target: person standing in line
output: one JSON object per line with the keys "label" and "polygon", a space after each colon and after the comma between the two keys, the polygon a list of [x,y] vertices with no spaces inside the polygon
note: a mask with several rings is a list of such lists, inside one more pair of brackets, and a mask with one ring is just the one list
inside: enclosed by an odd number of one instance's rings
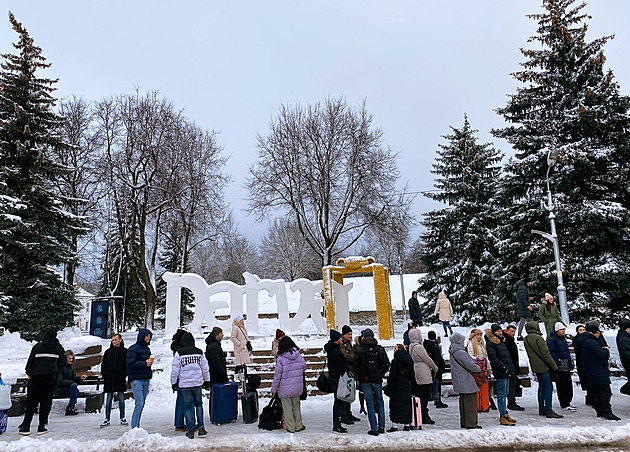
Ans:
{"label": "person standing in line", "polygon": [[79,377],[75,373],[74,363],[75,358],[73,350],[65,350],[66,361],[63,365],[59,366],[57,384],[54,395],[60,397],[69,396],[69,403],[66,408],[65,415],[77,415],[78,412],[75,408],[79,392],[78,383],[85,379],[86,375]]}
{"label": "person standing in line", "polygon": [[464,346],[465,337],[461,334],[456,332],[450,336],[450,347],[449,349],[453,390],[459,394],[459,402],[460,424],[461,428],[472,429],[481,429],[482,427],[478,425],[477,395],[478,388],[474,378],[470,373],[482,371],[467,351]]}
{"label": "person standing in line", "polygon": [[504,343],[510,355],[511,361],[514,366],[516,375],[509,378],[508,404],[506,409],[516,411],[524,411],[524,408],[517,404],[516,399],[516,395],[517,389],[520,385],[520,381],[518,377],[520,373],[520,363],[518,347],[515,341],[516,326],[512,325],[508,325],[503,331]]}
{"label": "person standing in line", "polygon": [[585,399],[585,405],[593,407],[592,396],[588,382],[585,375],[581,357],[581,347],[583,342],[586,338],[587,333],[584,325],[577,325],[576,330],[576,336],[573,337],[572,342],[575,354],[575,363],[580,385],[582,389],[586,394]]}
{"label": "person standing in line", "polygon": [[[618,326],[619,324],[619,330],[616,337],[616,341],[618,350],[622,365],[625,368],[627,379],[630,374],[630,319],[619,319]],[[621,394],[630,395],[630,379],[619,389]]]}
{"label": "person standing in line", "polygon": [[285,335],[281,339],[279,343],[278,353],[271,390],[272,395],[277,393],[280,398],[288,433],[300,432],[306,429],[303,423],[301,412],[301,404],[300,397],[304,389],[304,382],[306,366],[306,362],[300,352],[299,348],[291,338]]}
{"label": "person standing in line", "polygon": [[272,354],[274,358],[274,361],[277,360],[278,354],[278,349],[280,340],[285,336],[285,332],[280,329],[277,329],[276,332],[274,340],[272,342],[272,349],[271,347]]}
{"label": "person standing in line", "polygon": [[409,353],[414,363],[414,370],[415,380],[418,386],[418,395],[421,401],[422,417],[422,424],[432,425],[436,423],[430,418],[428,407],[428,402],[431,396],[431,389],[433,381],[433,372],[437,372],[437,366],[428,354],[422,343],[422,335],[420,329],[413,329],[409,331],[409,337],[411,342],[409,348]]}
{"label": "person standing in line", "polygon": [[548,339],[555,328],[555,324],[562,321],[558,307],[554,300],[553,296],[548,293],[545,293],[545,297],[541,301],[539,312],[539,318],[544,324],[546,332],[546,338]]}
{"label": "person standing in line", "polygon": [[500,416],[499,421],[501,425],[512,426],[516,424],[516,420],[509,416],[507,409],[507,398],[509,390],[509,379],[516,376],[514,366],[508,350],[504,343],[503,330],[499,324],[492,324],[490,329],[486,329],[485,334],[486,348],[493,375],[494,375],[497,389],[497,403]]}
{"label": "person standing in line", "polygon": [[30,423],[39,404],[39,422],[37,431],[38,435],[46,434],[49,415],[58,375],[58,369],[64,365],[66,361],[65,351],[57,339],[55,330],[49,328],[43,333],[42,341],[34,345],[28,358],[25,371],[28,377],[26,410],[23,421],[19,426],[19,435],[30,435]]}
{"label": "person standing in line", "polygon": [[488,378],[489,376],[488,357],[485,343],[483,339],[483,332],[479,329],[472,329],[469,335],[469,339],[467,347],[467,351],[474,361],[480,367],[481,371],[485,377],[485,384],[478,388],[478,412],[488,412],[491,408],[495,409],[493,400],[490,396],[490,391]]}
{"label": "person standing in line", "polygon": [[[354,356],[354,368],[357,373],[357,379],[360,384],[363,391],[366,402],[370,429],[367,433],[374,436],[385,433],[385,413],[382,389],[382,381],[389,368],[390,364],[387,354],[384,348],[380,346],[375,338],[372,330],[368,328],[362,331],[361,335],[362,337],[361,344],[355,349]],[[376,411],[379,415],[377,420]]]}
{"label": "person standing in line", "polygon": [[517,340],[523,341],[522,330],[526,323],[532,320],[533,316],[533,310],[531,303],[534,297],[530,296],[529,288],[532,284],[528,275],[517,284],[516,303],[516,314],[519,319],[518,330],[518,336]]}
{"label": "person standing in line", "polygon": [[552,402],[553,386],[550,374],[550,370],[557,371],[558,367],[551,355],[547,344],[543,338],[537,321],[530,321],[525,325],[527,336],[524,341],[526,351],[529,359],[532,372],[536,374],[538,383],[538,401],[539,415],[549,418],[562,418],[563,416],[554,412],[552,408]]}
{"label": "person standing in line", "polygon": [[245,325],[245,319],[239,314],[233,321],[230,339],[233,343],[236,369],[235,372],[237,373],[251,362],[249,353],[251,347],[249,339]]}
{"label": "person standing in line", "polygon": [[552,356],[558,367],[558,380],[556,383],[557,395],[562,410],[568,412],[574,412],[578,409],[571,405],[573,394],[573,382],[571,376],[571,372],[573,368],[573,361],[569,351],[569,346],[566,337],[566,326],[561,322],[557,322],[554,328],[547,340],[547,345]]}
{"label": "person standing in line", "polygon": [[[181,393],[181,391],[177,390],[174,419],[174,423],[175,431],[186,431],[185,421],[184,406],[183,399]],[[186,331],[182,329],[178,329],[174,335],[173,334],[172,341],[170,347],[173,353],[173,357],[181,347],[181,340]]]}
{"label": "person standing in line", "polygon": [[438,342],[436,333],[434,330],[430,330],[427,335],[427,339],[423,340],[423,345],[428,354],[438,367],[438,369],[433,379],[432,390],[435,407],[439,409],[444,408],[448,408],[448,405],[442,402],[441,397],[441,389],[443,374],[446,369],[446,364],[442,355],[442,349],[440,343]]}
{"label": "person standing in line", "polygon": [[421,310],[417,296],[417,291],[413,291],[411,297],[408,302],[409,308],[410,319],[412,320],[414,326],[423,326],[423,319]]}
{"label": "person standing in line", "polygon": [[207,434],[204,425],[202,395],[202,386],[208,388],[210,381],[210,376],[208,362],[201,349],[196,347],[194,338],[190,332],[185,332],[180,340],[180,347],[173,357],[170,379],[173,391],[181,392],[185,417],[186,429],[186,436],[192,440],[196,429],[199,437]]}
{"label": "person standing in line", "polygon": [[346,362],[340,349],[342,338],[341,333],[331,328],[330,333],[330,340],[325,344],[324,349],[327,354],[327,363],[329,372],[328,381],[328,392],[332,393],[334,398],[333,407],[333,433],[340,434],[347,434],[348,430],[341,425],[341,407],[342,401],[336,397],[336,393],[340,378],[344,373],[352,371]]}
{"label": "person standing in line", "polygon": [[[212,391],[212,385],[220,383],[228,383],[228,378],[226,360],[226,355],[221,346],[221,341],[223,338],[223,330],[219,327],[215,326],[206,339],[206,358],[209,364],[210,374],[210,395]],[[211,404],[209,404],[209,415],[210,413]]]}
{"label": "person standing in line", "polygon": [[[354,358],[355,350],[353,344],[353,333],[351,328],[347,325],[343,325],[341,333],[342,333],[342,340],[340,348],[345,360],[350,367],[355,371],[354,367]],[[353,415],[351,409],[351,403],[343,402],[341,409],[341,424],[353,425],[356,422],[360,421],[361,419]]]}
{"label": "person standing in line", "polygon": [[131,421],[131,428],[139,428],[142,413],[145,403],[149,388],[150,381],[152,377],[152,368],[153,360],[151,357],[151,351],[149,347],[152,337],[152,332],[145,328],[139,330],[136,343],[130,346],[127,352],[127,374],[133,392],[135,403]]}
{"label": "person standing in line", "polygon": [[398,431],[396,424],[403,424],[403,431],[409,431],[412,420],[412,381],[415,377],[414,372],[414,364],[408,352],[402,344],[397,344],[394,350],[394,354],[387,380],[387,386],[389,389],[389,409],[392,426],[387,432],[394,432]]}
{"label": "person standing in line", "polygon": [[407,349],[410,344],[409,335],[408,337],[409,332],[411,329],[415,329],[416,327],[412,321],[409,321],[407,325],[407,329],[403,334],[403,344]]}
{"label": "person standing in line", "polygon": [[[358,399],[359,399],[360,407],[360,414],[368,415],[365,406],[365,398],[360,385],[357,385]],[[361,336],[359,335],[354,338],[354,342],[353,349],[357,350],[356,349],[361,343]]]}
{"label": "person standing in line", "polygon": [[447,327],[450,332],[450,334],[454,334],[450,324],[451,319],[453,315],[453,309],[451,304],[445,293],[446,292],[441,291],[438,296],[435,309],[433,314],[438,316],[444,330],[444,337],[448,337],[447,332]]}
{"label": "person standing in line", "polygon": [[104,380],[105,406],[105,420],[99,427],[106,427],[110,425],[110,419],[112,406],[113,394],[117,393],[119,408],[120,424],[125,426],[128,425],[125,415],[125,402],[126,380],[127,376],[126,369],[126,358],[127,352],[121,334],[117,333],[112,336],[110,346],[104,353],[101,366],[101,374]]}
{"label": "person standing in line", "polygon": [[582,344],[582,359],[584,367],[585,375],[589,383],[593,398],[594,407],[598,416],[608,420],[622,420],[612,412],[611,401],[612,394],[610,386],[610,380],[608,364],[610,353],[608,346],[602,346],[599,341],[600,331],[596,325],[592,323],[588,323],[586,327],[586,337]]}

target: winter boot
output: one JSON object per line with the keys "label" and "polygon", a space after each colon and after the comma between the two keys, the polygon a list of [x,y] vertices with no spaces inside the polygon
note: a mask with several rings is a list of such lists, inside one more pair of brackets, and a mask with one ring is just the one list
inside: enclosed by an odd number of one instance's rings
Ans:
{"label": "winter boot", "polygon": [[510,417],[508,413],[507,413],[503,416],[511,422],[515,423],[518,422],[514,419]]}
{"label": "winter boot", "polygon": [[71,415],[76,415],[80,414],[75,409],[75,405],[74,403],[70,403],[67,407],[65,413],[66,416]]}
{"label": "winter boot", "polygon": [[499,420],[500,424],[500,425],[509,426],[514,426],[515,424],[515,423],[510,421],[506,416],[501,416]]}

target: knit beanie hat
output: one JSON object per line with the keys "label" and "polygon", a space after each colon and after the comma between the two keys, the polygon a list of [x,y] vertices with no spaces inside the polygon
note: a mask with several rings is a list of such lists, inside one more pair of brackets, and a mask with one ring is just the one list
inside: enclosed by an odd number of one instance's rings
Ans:
{"label": "knit beanie hat", "polygon": [[461,333],[455,332],[454,333],[450,335],[449,339],[451,343],[458,344],[463,344],[465,341],[465,337]]}
{"label": "knit beanie hat", "polygon": [[362,331],[362,335],[364,338],[369,337],[374,337],[374,331],[369,328],[366,329]]}
{"label": "knit beanie hat", "polygon": [[598,332],[599,330],[598,326],[593,323],[587,323],[586,327],[585,327],[587,332],[592,333],[594,334]]}
{"label": "knit beanie hat", "polygon": [[491,325],[491,330],[492,334],[500,330],[502,330],[502,327],[498,324],[495,323]]}
{"label": "knit beanie hat", "polygon": [[276,332],[275,336],[278,340],[282,338],[285,334],[281,329],[277,329]]}
{"label": "knit beanie hat", "polygon": [[566,329],[566,326],[561,322],[556,322],[554,328],[556,332],[562,329]]}
{"label": "knit beanie hat", "polygon": [[242,321],[244,319],[243,316],[239,315],[235,317],[235,320],[238,322]]}
{"label": "knit beanie hat", "polygon": [[212,328],[211,335],[216,338],[216,336],[217,336],[223,332],[223,331],[220,327],[216,326]]}
{"label": "knit beanie hat", "polygon": [[437,341],[437,336],[435,331],[434,330],[430,330],[427,335],[429,340]]}
{"label": "knit beanie hat", "polygon": [[347,325],[343,325],[341,333],[344,335],[352,332],[352,329]]}
{"label": "knit beanie hat", "polygon": [[330,338],[332,342],[334,342],[338,341],[341,337],[341,333],[333,329],[331,329],[330,332]]}

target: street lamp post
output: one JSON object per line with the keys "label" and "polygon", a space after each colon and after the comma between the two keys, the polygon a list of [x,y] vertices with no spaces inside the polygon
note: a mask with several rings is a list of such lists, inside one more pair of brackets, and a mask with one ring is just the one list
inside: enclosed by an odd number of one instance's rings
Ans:
{"label": "street lamp post", "polygon": [[561,316],[563,323],[569,325],[569,316],[567,299],[566,294],[566,289],[563,283],[563,278],[558,239],[555,222],[554,204],[550,188],[549,174],[551,169],[556,162],[558,155],[558,150],[549,150],[547,158],[548,167],[546,175],[547,195],[547,203],[544,208],[549,212],[549,217],[551,229],[551,234],[536,230],[530,231],[535,234],[538,234],[551,241],[553,246],[554,255],[558,285],[557,287]]}

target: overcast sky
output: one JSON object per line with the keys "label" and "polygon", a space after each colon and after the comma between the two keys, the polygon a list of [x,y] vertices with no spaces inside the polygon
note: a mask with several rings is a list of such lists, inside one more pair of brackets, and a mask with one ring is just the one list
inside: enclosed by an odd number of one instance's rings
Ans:
{"label": "overcast sky", "polygon": [[[136,85],[145,90],[158,89],[204,128],[219,131],[218,142],[230,158],[226,170],[234,180],[225,190],[242,230],[257,244],[267,225],[253,225],[254,218],[245,215],[247,193],[242,187],[248,168],[257,158],[256,135],[268,133],[270,119],[276,115],[280,104],[311,103],[342,95],[354,106],[365,100],[376,125],[383,129],[385,144],[400,153],[399,166],[411,190],[418,193],[433,189],[433,176],[429,173],[443,135],[450,133],[449,126],[462,127],[464,112],[483,143],[491,141],[508,156],[511,152],[507,142],[492,139],[489,129],[503,126],[503,120],[492,111],[506,102],[506,94],[513,93],[517,84],[510,76],[524,59],[518,48],[531,46],[526,41],[535,34],[537,23],[525,15],[542,12],[541,0],[352,1],[188,1],[128,0],[122,1],[4,0],[5,15],[10,9],[29,31],[53,67],[39,76],[59,77],[57,97],[75,95],[91,101],[133,90]],[[612,68],[624,94],[630,93],[630,2],[625,0],[592,0],[584,10],[594,17],[589,22],[589,40],[613,33],[617,37],[606,45],[607,67]],[[7,19],[0,21],[0,52],[10,52],[17,38]],[[419,195],[412,208],[418,217],[437,206]]]}

